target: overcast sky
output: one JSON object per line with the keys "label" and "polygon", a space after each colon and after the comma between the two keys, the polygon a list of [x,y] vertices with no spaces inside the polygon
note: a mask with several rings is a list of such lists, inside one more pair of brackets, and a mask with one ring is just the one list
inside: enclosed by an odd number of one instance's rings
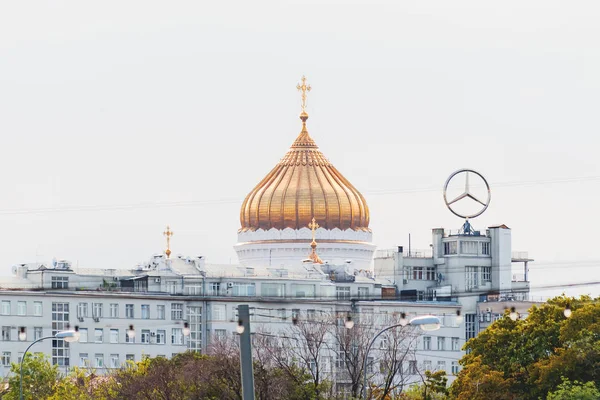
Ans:
{"label": "overcast sky", "polygon": [[[433,227],[459,228],[463,222],[448,211],[442,200],[442,186],[449,173],[464,166],[480,171],[492,184],[492,201],[487,212],[472,222],[476,229],[503,223],[512,228],[513,249],[527,251],[537,262],[532,265],[532,286],[600,280],[598,241],[600,182],[599,140],[600,78],[600,5],[596,2],[513,1],[495,2],[421,1],[359,2],[255,1],[227,2],[209,1],[1,2],[0,7],[0,134],[3,140],[0,161],[0,275],[8,275],[14,263],[68,259],[83,267],[128,268],[164,249],[163,229],[169,223],[174,231],[172,246],[174,254],[204,255],[214,263],[236,262],[233,249],[239,224],[239,208],[244,197],[282,157],[300,130],[300,98],[295,86],[304,73],[313,89],[308,98],[309,131],[327,157],[365,196],[371,208],[371,225],[378,248],[406,245],[411,232],[413,248],[428,248]],[[584,290],[598,296],[600,285]]]}

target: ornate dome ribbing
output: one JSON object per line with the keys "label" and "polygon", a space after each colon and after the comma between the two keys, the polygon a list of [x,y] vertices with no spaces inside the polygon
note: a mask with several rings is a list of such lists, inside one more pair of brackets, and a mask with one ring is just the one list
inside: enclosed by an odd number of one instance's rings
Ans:
{"label": "ornate dome ribbing", "polygon": [[369,230],[369,209],[363,196],[324,156],[306,129],[307,114],[304,110],[300,116],[303,124],[302,130],[284,157],[247,196],[242,205],[240,213],[241,231],[276,228],[281,230],[286,228],[299,229],[307,227],[314,217],[321,227],[330,230],[334,228],[360,230]]}

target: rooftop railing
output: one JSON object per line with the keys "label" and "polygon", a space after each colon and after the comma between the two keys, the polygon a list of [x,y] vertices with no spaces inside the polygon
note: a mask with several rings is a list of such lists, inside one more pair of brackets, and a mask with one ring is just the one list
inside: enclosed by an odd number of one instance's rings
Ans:
{"label": "rooftop railing", "polygon": [[[433,253],[432,249],[414,249],[408,250],[405,248],[402,254],[404,258],[432,258]],[[377,250],[375,254],[375,258],[393,258],[394,254],[398,253],[398,249],[380,249],[382,250]]]}

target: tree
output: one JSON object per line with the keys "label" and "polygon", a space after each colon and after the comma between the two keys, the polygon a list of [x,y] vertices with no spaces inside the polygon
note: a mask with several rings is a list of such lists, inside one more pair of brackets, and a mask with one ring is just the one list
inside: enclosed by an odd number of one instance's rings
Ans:
{"label": "tree", "polygon": [[[369,387],[378,389],[371,396],[375,398],[385,398],[389,395],[396,393],[402,392],[406,383],[409,378],[408,372],[404,367],[407,361],[411,361],[416,362],[415,353],[416,349],[416,345],[419,335],[417,328],[413,326],[401,326],[387,331],[380,335],[380,344],[374,344],[369,354],[370,364],[376,364],[374,360],[379,360],[379,368],[373,370],[369,377]],[[393,314],[386,318],[383,322],[385,327],[396,325],[400,323],[401,315]]]}
{"label": "tree", "polygon": [[333,349],[336,354],[336,365],[338,373],[336,381],[345,380],[349,382],[351,396],[355,398],[359,397],[366,388],[362,387],[364,361],[367,356],[366,351],[370,341],[377,331],[375,330],[373,322],[373,317],[362,313],[360,320],[356,320],[352,329],[347,329],[344,324],[346,317],[345,313],[335,316],[332,325],[331,332],[333,340]]}
{"label": "tree", "polygon": [[298,387],[297,397],[309,399],[318,399],[325,398],[330,394],[332,386],[329,380],[330,376],[325,371],[329,369],[323,359],[330,353],[329,332],[329,326],[330,318],[328,314],[322,314],[315,318],[298,318],[293,325],[283,330],[276,335],[267,332],[259,326],[256,331],[253,340],[254,359],[261,365],[279,369],[286,374]]}
{"label": "tree", "polygon": [[[425,376],[423,384],[415,384],[411,385],[396,397],[393,399],[410,400],[444,400],[448,398],[447,379],[445,371],[425,371]],[[379,399],[381,397],[375,397]]]}
{"label": "tree", "polygon": [[565,377],[562,382],[555,391],[548,393],[547,400],[595,400],[600,399],[600,391],[598,390],[593,382],[582,383],[577,381],[571,382]]}
{"label": "tree", "polygon": [[[46,399],[53,395],[58,380],[60,376],[57,365],[51,365],[47,358],[42,354],[30,354],[28,353],[23,361],[23,399],[30,400]],[[11,363],[11,375],[8,380],[9,386],[9,391],[1,398],[4,400],[19,400],[20,380],[20,363]]]}
{"label": "tree", "polygon": [[457,378],[450,388],[450,398],[458,400],[512,400],[522,398],[511,392],[515,382],[511,379],[505,379],[504,374],[491,368],[483,363],[481,357],[477,357],[472,359],[469,365],[460,371]]}
{"label": "tree", "polygon": [[58,381],[54,391],[54,394],[47,399],[50,400],[104,400],[103,397],[96,393],[96,388],[111,377],[95,375],[94,370],[88,371],[76,367],[70,374],[62,378]]}
{"label": "tree", "polygon": [[[459,397],[463,390],[469,390],[472,384],[485,382],[502,387],[510,394],[520,399],[533,399],[544,398],[561,384],[563,376],[571,380],[593,381],[597,386],[600,382],[600,311],[600,303],[585,295],[577,299],[559,296],[538,307],[532,307],[527,318],[513,321],[508,317],[508,313],[466,344],[467,354],[460,361],[463,369],[454,383],[451,392],[455,399]],[[573,312],[570,318],[565,318],[564,311],[568,305]]]}

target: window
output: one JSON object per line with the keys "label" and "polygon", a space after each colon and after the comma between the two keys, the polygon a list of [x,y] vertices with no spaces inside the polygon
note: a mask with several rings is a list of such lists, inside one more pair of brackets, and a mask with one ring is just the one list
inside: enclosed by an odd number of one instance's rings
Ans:
{"label": "window", "polygon": [[487,266],[489,267],[482,267],[481,270],[482,278],[482,282],[491,282],[491,267]]}
{"label": "window", "polygon": [[145,329],[141,331],[141,343],[145,343],[146,344],[150,343],[150,330]]}
{"label": "window", "polygon": [[166,343],[165,336],[166,338],[166,334],[165,330],[157,330],[156,335],[156,344],[164,344]]}
{"label": "window", "polygon": [[41,327],[34,327],[34,340],[36,340],[40,339],[43,335],[43,328]]}
{"label": "window", "polygon": [[125,342],[128,343],[135,343],[135,335],[131,336],[129,334],[129,330],[125,330]]}
{"label": "window", "polygon": [[182,320],[183,318],[183,304],[181,303],[172,303],[171,306],[171,319],[174,320]]}
{"label": "window", "polygon": [[141,307],[141,311],[142,319],[150,319],[150,305],[146,304],[142,304]]}
{"label": "window", "polygon": [[134,317],[134,305],[132,304],[126,304],[126,313],[125,317],[129,319],[133,319]]}
{"label": "window", "polygon": [[3,299],[2,303],[1,312],[2,315],[10,315],[11,311],[11,308],[10,301],[4,301]]}
{"label": "window", "polygon": [[452,339],[452,351],[458,351],[460,350],[459,339],[460,338],[454,337]]}
{"label": "window", "polygon": [[97,354],[99,353],[95,354],[95,362],[94,367],[99,368],[104,368],[104,355],[102,354]]}
{"label": "window", "polygon": [[316,317],[316,311],[313,309],[309,309],[305,312],[307,312],[307,320],[312,321],[314,321]]}
{"label": "window", "polygon": [[89,357],[88,353],[79,353],[79,366],[82,367],[89,367]]}
{"label": "window", "polygon": [[42,302],[35,301],[34,304],[34,312],[33,310],[34,316],[42,316],[43,310]]}
{"label": "window", "polygon": [[176,294],[177,292],[177,281],[167,281],[166,284],[167,288],[167,292],[170,294]]}
{"label": "window", "polygon": [[336,288],[336,295],[337,299],[350,299],[350,287],[348,286],[339,286],[337,287]]}
{"label": "window", "polygon": [[387,350],[389,347],[389,342],[387,337],[383,337],[380,342],[380,349],[382,349]]}
{"label": "window", "polygon": [[490,253],[490,243],[488,242],[482,242],[481,245],[481,254],[484,255],[489,255]]}
{"label": "window", "polygon": [[110,368],[119,368],[120,366],[119,358],[119,354],[111,354],[110,357]]}
{"label": "window", "polygon": [[412,279],[415,280],[423,280],[423,267],[412,267]]}
{"label": "window", "polygon": [[136,362],[135,361],[135,355],[133,354],[126,354],[126,361]]}
{"label": "window", "polygon": [[111,303],[110,306],[110,318],[118,318],[119,316],[119,304],[115,303]]}
{"label": "window", "polygon": [[278,309],[278,311],[277,311],[279,319],[284,320],[286,319],[286,309],[284,308],[280,308],[282,309]]}
{"label": "window", "polygon": [[431,361],[427,360],[426,359],[423,363],[423,370],[426,371],[431,371],[432,369],[432,365]]}
{"label": "window", "polygon": [[426,270],[426,280],[435,280],[437,279],[436,274],[436,268],[434,267],[427,267]]}
{"label": "window", "polygon": [[449,242],[445,242],[444,245],[444,254],[447,255],[453,254],[457,254],[457,242],[455,241],[451,241]]}
{"label": "window", "polygon": [[235,296],[255,296],[256,293],[255,288],[255,284],[253,283],[234,283],[233,286],[232,291],[232,295]]}
{"label": "window", "polygon": [[88,329],[86,328],[80,328],[79,333],[80,333],[79,342],[84,343],[88,342]]}
{"label": "window", "polygon": [[408,266],[404,266],[403,269],[403,278],[404,280],[408,280],[412,278],[412,267]]}
{"label": "window", "polygon": [[2,340],[5,341],[10,341],[11,339],[11,327],[9,326],[2,326]]}
{"label": "window", "polygon": [[459,372],[459,365],[457,361],[452,361],[451,366],[451,372],[453,375],[457,375]]}
{"label": "window", "polygon": [[183,338],[182,329],[180,328],[173,328],[172,331],[172,336],[171,340],[172,344],[176,345],[180,345],[183,344]]}
{"label": "window", "polygon": [[[18,340],[21,341],[26,341],[27,339],[27,328],[25,327],[20,327],[19,330],[19,334],[17,336]],[[23,334],[24,338],[23,339],[21,338],[20,331],[22,329],[23,329],[24,335]]]}
{"label": "window", "polygon": [[157,305],[157,319],[165,319],[165,306],[163,305]]}
{"label": "window", "polygon": [[461,254],[472,254],[474,255],[478,254],[478,243],[480,242],[468,241],[462,241],[461,244]]}
{"label": "window", "polygon": [[77,315],[79,318],[83,318],[88,317],[88,303],[79,303],[77,307]]}
{"label": "window", "polygon": [[187,286],[186,284],[185,290],[187,295],[200,295],[202,294],[201,285],[199,284],[188,284]]}
{"label": "window", "polygon": [[466,286],[466,290],[469,291],[473,289],[478,287],[478,267],[474,266],[466,266],[465,269],[466,280],[465,284]]}
{"label": "window", "polygon": [[431,350],[431,337],[425,336],[423,338],[423,350]]}
{"label": "window", "polygon": [[409,363],[408,373],[411,375],[415,375],[418,373],[417,362],[416,360],[410,360]]}
{"label": "window", "polygon": [[209,295],[213,296],[217,296],[220,295],[220,291],[221,287],[220,282],[211,282],[209,288]]}
{"label": "window", "polygon": [[[374,358],[372,357],[367,357],[367,373],[373,373],[374,371],[373,366],[374,362]],[[315,366],[316,368],[316,365]]]}
{"label": "window", "polygon": [[188,347],[191,351],[195,351],[200,352],[202,349],[202,306],[189,306],[187,309],[187,320],[189,324],[188,326],[190,330],[189,334],[189,338]]}
{"label": "window", "polygon": [[[60,331],[67,329],[70,318],[70,304],[67,302],[52,302],[51,307],[52,315],[51,313],[52,329],[51,334],[55,335]],[[63,339],[52,339],[52,365],[63,366],[68,367],[70,362],[70,352],[69,343]]]}
{"label": "window", "polygon": [[102,318],[103,316],[103,304],[101,303],[93,303],[93,317],[96,318]]}
{"label": "window", "polygon": [[315,295],[315,285],[299,284],[292,284],[292,286],[291,290],[294,296],[297,297],[314,297]]}
{"label": "window", "polygon": [[358,297],[361,298],[367,299],[369,296],[369,288],[367,287],[359,287],[358,290]]}
{"label": "window", "polygon": [[440,371],[445,371],[446,369],[446,362],[444,361],[439,360],[437,363],[437,370]]}
{"label": "window", "polygon": [[296,319],[300,318],[300,309],[292,309],[292,319]]}
{"label": "window", "polygon": [[68,289],[68,277],[61,277],[53,276],[51,279],[51,288],[54,289]]}
{"label": "window", "polygon": [[441,351],[445,350],[445,337],[439,337],[437,338],[438,344],[438,350]]}
{"label": "window", "polygon": [[11,352],[4,351],[3,353],[2,351],[2,359],[1,359],[3,367],[4,366],[10,366],[11,362]]}
{"label": "window", "polygon": [[466,314],[465,317],[465,326],[466,338],[464,339],[468,340],[475,337],[476,327],[476,315],[474,314]]}
{"label": "window", "polygon": [[110,343],[118,343],[119,332],[118,329],[110,329]]}
{"label": "window", "polygon": [[18,301],[17,304],[17,315],[21,316],[25,316],[27,313],[27,305],[25,301]]}
{"label": "window", "polygon": [[263,283],[261,286],[261,292],[263,296],[270,297],[284,297],[285,295],[285,285],[283,284],[267,283]]}
{"label": "window", "polygon": [[225,305],[213,305],[212,314],[213,320],[218,321],[222,321],[226,319],[226,310]]}
{"label": "window", "polygon": [[225,339],[227,335],[227,331],[224,329],[215,329],[214,334],[216,340],[221,341]]}
{"label": "window", "polygon": [[95,343],[103,343],[103,329],[101,328],[95,328],[94,339],[95,339]]}

